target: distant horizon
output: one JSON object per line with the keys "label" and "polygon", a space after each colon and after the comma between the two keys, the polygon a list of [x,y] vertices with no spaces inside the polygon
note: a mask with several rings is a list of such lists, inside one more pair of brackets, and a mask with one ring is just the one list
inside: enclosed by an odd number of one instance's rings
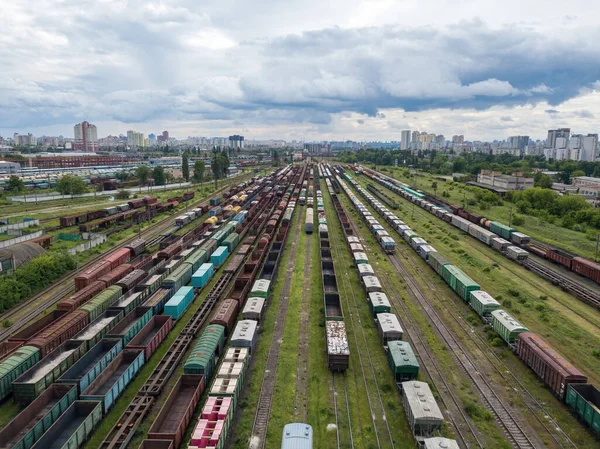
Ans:
{"label": "distant horizon", "polygon": [[598,132],[600,112],[600,30],[596,24],[600,11],[599,2],[572,0],[567,10],[560,0],[509,0],[496,4],[426,0],[401,2],[354,0],[261,2],[192,2],[185,0],[110,2],[58,2],[16,0],[1,5],[6,19],[0,49],[3,65],[3,79],[0,83],[0,135],[11,136],[14,132],[53,136],[72,136],[72,125],[85,120],[97,125],[100,136],[117,135],[132,129],[146,134],[167,129],[176,136],[225,136],[239,133],[250,139],[387,141],[399,140],[402,129],[421,130],[446,136],[462,133],[468,140],[493,141],[521,134],[543,139],[549,129],[566,127],[583,134]]}

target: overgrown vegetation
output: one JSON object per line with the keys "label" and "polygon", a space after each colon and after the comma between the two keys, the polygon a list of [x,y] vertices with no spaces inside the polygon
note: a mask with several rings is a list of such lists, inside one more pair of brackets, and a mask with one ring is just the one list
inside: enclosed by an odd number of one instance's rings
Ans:
{"label": "overgrown vegetation", "polygon": [[67,272],[75,269],[76,265],[74,259],[66,253],[56,253],[40,255],[27,264],[18,268],[14,277],[9,275],[4,276],[0,278],[0,311],[7,310],[53,283]]}

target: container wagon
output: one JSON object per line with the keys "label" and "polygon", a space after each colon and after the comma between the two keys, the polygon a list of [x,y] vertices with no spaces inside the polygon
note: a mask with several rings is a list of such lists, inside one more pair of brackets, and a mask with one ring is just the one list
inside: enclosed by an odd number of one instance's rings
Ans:
{"label": "container wagon", "polygon": [[313,232],[314,228],[314,210],[312,207],[308,207],[306,211],[305,227],[305,231],[307,234],[311,234]]}
{"label": "container wagon", "polygon": [[530,331],[505,311],[501,309],[491,311],[492,319],[492,326],[497,333],[510,345],[515,344],[520,333],[526,332]]}
{"label": "container wagon", "polygon": [[85,390],[81,392],[80,398],[83,400],[98,401],[102,404],[103,413],[107,413],[117,400],[145,363],[144,354],[143,350],[123,349],[106,368]]}
{"label": "container wagon", "polygon": [[255,297],[249,297],[246,303],[242,312],[242,319],[246,320],[250,319],[260,321],[264,310],[265,302],[265,298]]}
{"label": "container wagon", "polygon": [[422,437],[431,437],[442,432],[442,427],[444,423],[444,418],[427,383],[411,380],[402,383],[402,401],[409,425],[413,433],[418,441]]}
{"label": "container wagon", "polygon": [[145,359],[147,362],[160,345],[167,335],[171,330],[173,326],[173,321],[171,317],[162,315],[164,316],[154,316],[127,345],[125,349],[143,350]]}
{"label": "container wagon", "polygon": [[383,312],[375,315],[377,322],[377,330],[383,344],[385,347],[390,341],[402,340],[403,336],[403,330],[397,317],[394,313]]}
{"label": "container wagon", "polygon": [[105,369],[112,361],[123,349],[123,342],[119,339],[102,339],[62,375],[58,380],[59,383],[66,384],[73,384],[77,386],[78,395],[88,387]]}
{"label": "container wagon", "polygon": [[42,359],[30,369],[26,371],[19,377],[13,381],[12,387],[14,400],[21,404],[28,404],[34,400],[41,394],[77,361],[80,359],[87,349],[81,342],[74,342],[68,341]]}
{"label": "container wagon", "polygon": [[38,348],[40,352],[40,357],[43,358],[73,336],[83,329],[89,322],[88,313],[80,310],[69,313],[60,318],[40,332],[34,338],[29,341],[29,345]]}
{"label": "container wagon", "polygon": [[574,411],[581,420],[598,436],[600,436],[600,391],[594,385],[588,384],[570,384],[567,388],[566,402]]}
{"label": "container wagon", "polygon": [[397,386],[401,390],[401,386],[402,382],[412,380],[417,378],[419,371],[419,364],[410,344],[400,340],[396,340],[388,342],[387,353],[388,362]]}
{"label": "container wagon", "polygon": [[205,286],[208,282],[214,273],[214,265],[211,263],[203,263],[199,268],[192,276],[192,286],[196,288],[201,288]]}
{"label": "container wagon", "polygon": [[0,431],[0,447],[10,449],[30,449],[52,425],[68,408],[77,398],[77,388],[73,385],[67,385],[53,384],[22,411]]}
{"label": "container wagon", "polygon": [[184,374],[204,374],[206,378],[210,378],[215,367],[215,357],[219,357],[223,350],[225,339],[225,327],[218,325],[209,325],[205,330],[195,346],[191,354],[184,365]]}
{"label": "container wagon", "polygon": [[165,303],[164,310],[164,314],[169,316],[173,318],[173,320],[179,319],[185,311],[194,300],[194,287],[188,286],[183,286]]}
{"label": "container wagon", "polygon": [[196,407],[205,388],[205,377],[202,375],[184,374],[178,380],[158,414],[148,433],[148,438],[154,440],[170,440],[175,447],[179,447],[182,442],[184,436],[187,428],[192,418]]}
{"label": "container wagon", "polygon": [[103,416],[102,407],[101,403],[97,401],[91,401],[79,400],[73,402],[63,414],[37,442],[31,449],[80,449],[95,429],[99,424]]}
{"label": "container wagon", "polygon": [[233,299],[225,299],[221,305],[214,315],[210,322],[210,324],[223,326],[227,334],[231,333],[234,325],[236,321],[239,309],[239,305],[237,301]]}
{"label": "container wagon", "polygon": [[220,246],[211,254],[210,258],[210,262],[216,267],[220,267],[225,261],[228,255],[228,250],[226,246]]}
{"label": "container wagon", "polygon": [[328,366],[331,371],[345,371],[349,365],[349,358],[350,354],[347,336],[344,322],[342,321],[331,320],[326,322],[326,334],[327,346]]}
{"label": "container wagon", "polygon": [[246,347],[252,352],[257,336],[257,328],[258,322],[254,320],[240,320],[236,325],[234,330],[231,336],[230,343],[232,347]]}
{"label": "container wagon", "polygon": [[558,397],[564,401],[567,390],[567,385],[576,383],[583,384],[587,383],[587,377],[574,367],[557,352],[548,345],[542,338],[535,334],[530,332],[524,332],[519,335],[517,346],[517,354],[520,359],[535,372],[552,391]]}
{"label": "container wagon", "polygon": [[139,306],[133,310],[116,326],[108,333],[106,334],[106,338],[117,338],[122,340],[124,345],[127,345],[133,338],[150,320],[153,315],[152,310],[150,307]]}

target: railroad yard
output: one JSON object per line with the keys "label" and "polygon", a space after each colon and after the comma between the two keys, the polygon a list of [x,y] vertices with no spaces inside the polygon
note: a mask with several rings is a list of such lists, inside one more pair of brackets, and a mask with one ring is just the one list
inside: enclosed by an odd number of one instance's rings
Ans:
{"label": "railroad yard", "polygon": [[[533,239],[501,223],[478,216],[369,168],[324,161],[284,166],[262,176],[241,175],[212,190],[141,195],[113,211],[115,203],[86,203],[66,212],[63,205],[51,205],[43,219],[66,232],[101,232],[118,227],[110,241],[82,259],[79,269],[0,317],[12,323],[0,332],[0,449],[122,449],[233,448],[237,449],[308,448],[352,449],[437,448],[598,448],[600,437],[600,265]],[[145,227],[132,226],[138,216],[147,218]]]}

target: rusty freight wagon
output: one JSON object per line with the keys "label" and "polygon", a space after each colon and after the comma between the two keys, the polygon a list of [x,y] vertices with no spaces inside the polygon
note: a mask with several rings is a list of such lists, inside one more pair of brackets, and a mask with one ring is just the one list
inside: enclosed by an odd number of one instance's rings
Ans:
{"label": "rusty freight wagon", "polygon": [[88,325],[89,321],[88,312],[78,310],[69,313],[60,318],[42,331],[29,341],[28,345],[36,347],[40,350],[40,356],[43,358]]}
{"label": "rusty freight wagon", "polygon": [[173,319],[169,316],[159,315],[161,316],[154,316],[127,345],[126,348],[131,349],[140,349],[144,351],[145,359],[147,361],[160,345],[167,335],[171,330],[173,326]]}
{"label": "rusty freight wagon", "polygon": [[193,416],[196,407],[205,388],[205,379],[204,375],[184,374],[179,379],[157,416],[148,433],[149,439],[156,440],[168,440],[172,441],[175,447],[179,447],[183,439],[186,430]]}

